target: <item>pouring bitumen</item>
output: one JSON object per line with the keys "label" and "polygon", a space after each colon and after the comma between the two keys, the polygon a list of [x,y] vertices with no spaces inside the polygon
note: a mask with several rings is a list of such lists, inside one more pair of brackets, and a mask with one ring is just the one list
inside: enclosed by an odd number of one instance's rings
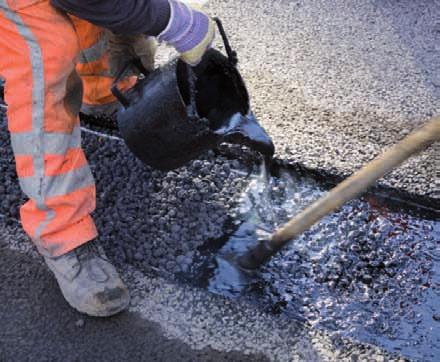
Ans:
{"label": "pouring bitumen", "polygon": [[264,157],[267,163],[271,163],[275,148],[271,139],[259,124],[252,112],[248,114],[243,116],[241,113],[235,113],[218,127],[215,131],[215,133],[223,137],[224,142],[229,142],[235,144],[245,145],[258,152]]}
{"label": "pouring bitumen", "polygon": [[369,188],[373,186],[382,177],[412,157],[440,140],[440,116],[427,120],[424,126],[416,130],[380,155],[331,190],[324,196],[309,206],[272,234],[268,239],[259,241],[257,245],[239,259],[239,264],[245,269],[256,269],[260,265],[268,261],[277,252],[298,236],[324,217],[335,211],[345,203],[362,195]]}
{"label": "pouring bitumen", "polygon": [[[149,73],[145,72],[136,85],[124,94],[117,87],[118,78],[114,80],[112,91],[122,104],[118,112],[117,119],[120,132],[127,145],[134,155],[148,165],[163,171],[173,170],[183,166],[200,155],[224,142],[246,145],[270,158],[274,155],[274,144],[253,114],[249,102],[249,98],[245,84],[236,66],[236,56],[229,53],[227,57],[216,49],[209,49],[196,67],[190,67],[178,59],[173,60]],[[228,40],[224,34],[225,46]]]}

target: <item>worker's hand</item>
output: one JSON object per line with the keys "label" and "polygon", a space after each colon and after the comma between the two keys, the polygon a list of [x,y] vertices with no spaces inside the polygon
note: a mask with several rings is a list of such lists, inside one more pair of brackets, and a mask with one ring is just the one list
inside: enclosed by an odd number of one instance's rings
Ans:
{"label": "worker's hand", "polygon": [[193,66],[197,65],[201,60],[206,50],[210,48],[215,36],[215,25],[211,18],[200,10],[176,0],[170,0],[171,16],[168,24],[164,31],[158,36],[158,40],[166,42],[175,48],[180,54],[183,61]]}
{"label": "worker's hand", "polygon": [[[154,59],[157,46],[157,42],[154,38],[143,35],[116,35],[108,31],[108,44],[109,60],[110,72],[114,77],[120,69],[129,61],[135,58],[140,58],[142,64],[148,72],[154,70]],[[138,69],[132,69],[133,72],[137,73]]]}

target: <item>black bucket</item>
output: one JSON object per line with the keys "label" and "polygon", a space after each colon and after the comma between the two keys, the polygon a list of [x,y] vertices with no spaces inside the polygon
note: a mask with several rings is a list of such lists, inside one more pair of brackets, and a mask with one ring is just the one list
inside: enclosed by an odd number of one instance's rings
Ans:
{"label": "black bucket", "polygon": [[274,150],[273,143],[261,126],[257,122],[250,109],[248,92],[236,66],[236,57],[230,48],[220,22],[216,20],[224,40],[228,57],[213,48],[205,54],[200,64],[195,67],[190,67],[180,60],[176,60],[148,74],[142,68],[139,62],[134,62],[143,75],[132,89],[123,94],[117,89],[116,84],[120,77],[116,77],[112,91],[122,104],[118,112],[118,124],[121,134],[130,150],[141,160],[148,165],[161,170],[169,170],[177,168],[198,157],[205,151],[217,147],[221,142],[226,142],[246,145],[260,152],[267,158],[272,157]]}

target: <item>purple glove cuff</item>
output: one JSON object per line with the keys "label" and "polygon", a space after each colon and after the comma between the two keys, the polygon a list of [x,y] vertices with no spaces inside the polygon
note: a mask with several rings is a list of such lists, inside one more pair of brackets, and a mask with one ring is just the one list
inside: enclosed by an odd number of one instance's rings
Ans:
{"label": "purple glove cuff", "polygon": [[197,46],[205,37],[208,31],[209,25],[209,21],[206,15],[196,10],[192,9],[187,5],[181,2],[174,0],[169,0],[170,8],[170,19],[168,24],[164,31],[158,36],[158,41],[163,41],[171,45],[180,53],[182,53],[190,50]]}

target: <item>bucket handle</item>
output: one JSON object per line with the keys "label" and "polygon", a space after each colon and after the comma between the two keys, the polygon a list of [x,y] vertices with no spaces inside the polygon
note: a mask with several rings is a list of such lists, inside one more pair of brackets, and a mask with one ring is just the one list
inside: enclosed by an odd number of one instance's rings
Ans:
{"label": "bucket handle", "polygon": [[224,29],[223,25],[221,21],[218,17],[213,17],[213,19],[217,25],[220,34],[225,47],[226,52],[230,62],[235,66],[237,65],[238,61],[237,52],[232,49],[230,45],[229,40]]}
{"label": "bucket handle", "polygon": [[143,65],[140,58],[133,58],[125,63],[125,65],[120,69],[116,75],[111,87],[111,92],[119,101],[124,107],[124,108],[128,108],[130,105],[130,101],[122,92],[118,87],[117,84],[122,78],[125,74],[129,67],[133,65],[137,68],[142,75],[146,77],[150,73]]}

